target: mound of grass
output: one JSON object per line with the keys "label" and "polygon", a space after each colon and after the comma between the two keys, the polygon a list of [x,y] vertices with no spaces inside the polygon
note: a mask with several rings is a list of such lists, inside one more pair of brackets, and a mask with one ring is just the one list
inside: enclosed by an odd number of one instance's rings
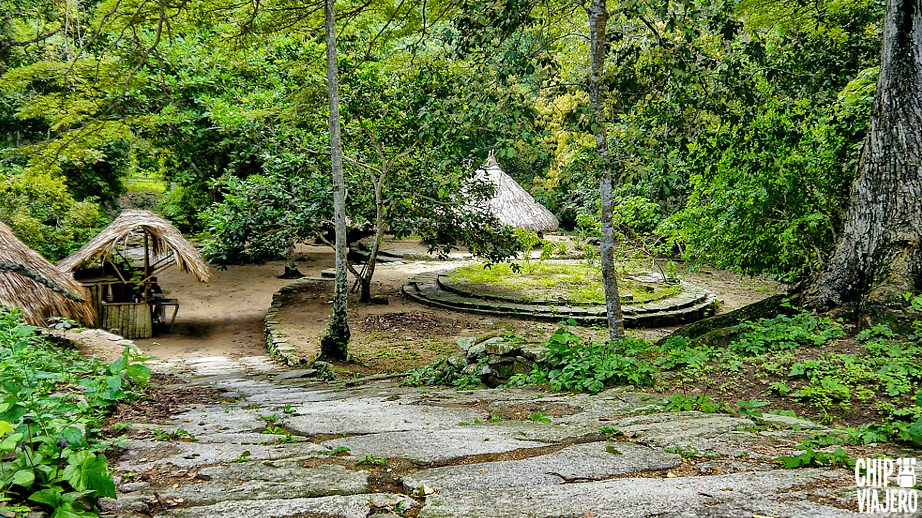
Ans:
{"label": "mound of grass", "polygon": [[[479,263],[458,268],[449,275],[450,280],[466,284],[472,291],[488,295],[511,296],[530,302],[543,301],[584,305],[603,305],[605,301],[600,267],[580,262],[553,262],[543,261],[515,267],[507,263],[494,264],[489,266]],[[620,279],[619,285],[622,295],[629,295],[632,304],[641,304],[670,297],[679,293],[682,287],[675,285],[636,282],[630,279]]]}

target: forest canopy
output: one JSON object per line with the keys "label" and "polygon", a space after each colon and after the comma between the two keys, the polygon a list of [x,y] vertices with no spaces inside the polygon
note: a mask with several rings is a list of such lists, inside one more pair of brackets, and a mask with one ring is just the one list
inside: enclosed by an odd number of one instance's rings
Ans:
{"label": "forest canopy", "polygon": [[[0,216],[23,240],[53,260],[75,249],[122,206],[155,207],[188,231],[202,233],[213,261],[254,261],[284,255],[293,243],[322,229],[332,218],[322,4],[285,1],[227,2],[223,0],[66,2],[57,0],[3,0],[0,31]],[[882,7],[877,1],[626,0],[608,5],[605,122],[616,175],[614,220],[624,238],[643,237],[664,253],[748,273],[768,273],[788,281],[816,271],[835,243],[867,126],[880,60]],[[461,223],[445,209],[492,149],[507,172],[557,215],[564,228],[596,232],[600,214],[594,123],[587,92],[590,71],[586,10],[582,3],[532,0],[374,1],[337,3],[344,149],[349,219],[356,225],[375,223],[374,183],[380,178],[387,231],[402,236],[416,233],[437,247],[472,241],[487,256],[501,258],[511,253],[510,233],[482,214]]]}

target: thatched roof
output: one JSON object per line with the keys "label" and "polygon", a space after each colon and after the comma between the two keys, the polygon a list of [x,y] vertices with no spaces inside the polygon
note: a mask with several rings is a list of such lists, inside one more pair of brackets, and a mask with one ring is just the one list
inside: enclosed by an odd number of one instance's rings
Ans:
{"label": "thatched roof", "polygon": [[22,307],[26,321],[37,326],[47,326],[46,317],[65,317],[91,326],[96,316],[92,304],[86,302],[87,295],[83,287],[39,254],[21,242],[5,224],[0,223],[0,305]]}
{"label": "thatched roof", "polygon": [[512,178],[502,170],[491,152],[484,166],[476,172],[478,176],[494,184],[495,188],[494,195],[488,202],[488,207],[492,214],[504,224],[538,232],[549,232],[557,229],[559,223],[557,219],[547,208],[536,202],[532,196]]}
{"label": "thatched roof", "polygon": [[105,229],[84,245],[81,249],[57,263],[62,270],[73,273],[83,265],[95,259],[103,259],[108,255],[116,253],[117,249],[132,246],[143,245],[146,233],[152,257],[152,264],[156,264],[158,269],[171,265],[176,265],[183,271],[190,272],[203,282],[207,282],[210,276],[208,265],[199,251],[186,240],[175,226],[153,212],[140,210],[125,210]]}

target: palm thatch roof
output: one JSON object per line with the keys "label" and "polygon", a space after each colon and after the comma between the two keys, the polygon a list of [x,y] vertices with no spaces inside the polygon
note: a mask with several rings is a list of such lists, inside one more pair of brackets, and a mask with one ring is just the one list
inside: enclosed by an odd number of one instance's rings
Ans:
{"label": "palm thatch roof", "polygon": [[504,224],[536,232],[547,232],[556,230],[559,224],[558,220],[547,208],[536,202],[532,196],[512,178],[502,170],[491,152],[484,166],[476,172],[478,177],[495,185],[494,195],[487,203],[492,214]]}
{"label": "palm thatch roof", "polygon": [[192,273],[202,282],[208,282],[210,275],[209,266],[199,251],[185,239],[176,227],[160,216],[150,211],[138,210],[125,210],[106,228],[77,251],[59,262],[58,266],[64,271],[73,272],[95,259],[103,260],[108,256],[118,253],[118,249],[147,244],[150,250],[153,272],[172,265],[178,266],[181,271]]}
{"label": "palm thatch roof", "polygon": [[17,306],[23,309],[25,319],[32,325],[47,326],[46,317],[65,317],[91,326],[96,315],[91,303],[86,302],[87,295],[83,287],[71,277],[19,240],[5,224],[0,223],[0,305],[9,306]]}

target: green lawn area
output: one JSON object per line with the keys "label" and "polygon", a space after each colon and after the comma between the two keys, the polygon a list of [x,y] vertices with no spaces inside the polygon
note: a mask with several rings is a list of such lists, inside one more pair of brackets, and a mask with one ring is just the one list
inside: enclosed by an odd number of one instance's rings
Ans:
{"label": "green lawn area", "polygon": [[[450,274],[450,279],[477,293],[498,296],[515,297],[532,302],[548,301],[584,305],[605,304],[600,266],[575,261],[541,261],[519,264],[518,272],[508,263],[494,264],[486,268],[482,262],[460,267]],[[641,282],[622,276],[618,277],[621,296],[631,296],[630,304],[641,304],[663,299],[678,294],[681,290],[681,286],[663,283]]]}

